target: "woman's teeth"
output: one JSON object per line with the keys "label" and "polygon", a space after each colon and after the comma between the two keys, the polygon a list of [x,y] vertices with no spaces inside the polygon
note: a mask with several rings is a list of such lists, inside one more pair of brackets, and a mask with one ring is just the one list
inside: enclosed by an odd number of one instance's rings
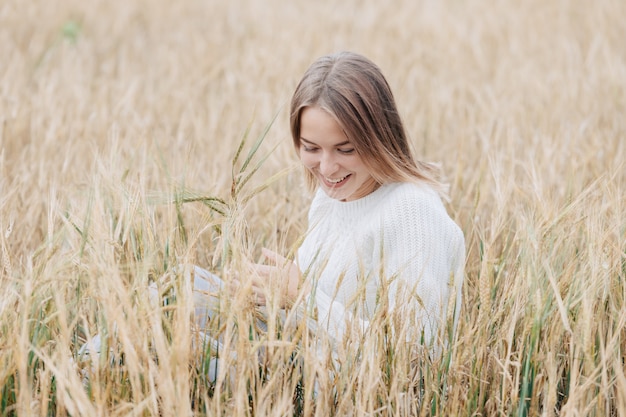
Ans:
{"label": "woman's teeth", "polygon": [[326,181],[330,183],[336,184],[341,182],[347,178],[349,176],[347,175],[343,177],[338,179],[334,179],[326,178],[325,176]]}

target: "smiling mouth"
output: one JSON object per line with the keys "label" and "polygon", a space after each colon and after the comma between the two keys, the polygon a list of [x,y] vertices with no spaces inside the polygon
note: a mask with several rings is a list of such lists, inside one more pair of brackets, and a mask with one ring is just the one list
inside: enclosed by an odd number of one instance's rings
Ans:
{"label": "smiling mouth", "polygon": [[325,177],[323,177],[326,182],[332,186],[335,186],[340,184],[344,182],[351,174],[349,174],[345,176],[337,179],[332,179]]}

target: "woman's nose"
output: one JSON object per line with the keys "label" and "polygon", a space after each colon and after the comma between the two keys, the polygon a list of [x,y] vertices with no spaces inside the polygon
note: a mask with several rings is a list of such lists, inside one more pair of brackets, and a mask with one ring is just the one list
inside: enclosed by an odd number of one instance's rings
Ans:
{"label": "woman's nose", "polygon": [[324,153],[321,157],[319,165],[319,170],[322,175],[329,177],[337,171],[338,165],[333,155],[328,153]]}

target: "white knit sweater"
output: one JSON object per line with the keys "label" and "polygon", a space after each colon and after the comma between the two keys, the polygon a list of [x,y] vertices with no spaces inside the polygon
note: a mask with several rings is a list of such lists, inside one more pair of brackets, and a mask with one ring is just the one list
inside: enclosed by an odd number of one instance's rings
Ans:
{"label": "white knit sweater", "polygon": [[[450,293],[456,291],[454,326],[456,328],[461,300],[465,246],[462,231],[448,215],[438,195],[430,186],[411,183],[393,183],[384,185],[369,195],[351,202],[342,202],[328,197],[321,189],[317,191],[309,212],[309,230],[298,252],[297,261],[302,272],[313,285],[310,301],[317,308],[318,324],[336,339],[341,339],[350,326],[356,324],[365,332],[377,308],[386,308],[405,317],[405,310],[410,316],[412,331],[417,333],[406,337],[424,337],[424,343],[436,343],[437,330],[445,319]],[[381,303],[385,294],[389,304]]]}

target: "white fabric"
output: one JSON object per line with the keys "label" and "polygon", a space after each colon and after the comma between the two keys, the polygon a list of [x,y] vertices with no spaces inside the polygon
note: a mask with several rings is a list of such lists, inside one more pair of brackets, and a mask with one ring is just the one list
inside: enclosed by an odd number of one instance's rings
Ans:
{"label": "white fabric", "polygon": [[356,324],[365,332],[377,308],[381,307],[386,292],[389,310],[401,314],[410,313],[414,324],[410,338],[423,337],[426,343],[434,343],[438,328],[445,318],[451,292],[456,291],[454,322],[456,328],[461,301],[465,247],[463,234],[458,226],[448,215],[439,196],[430,186],[411,183],[394,183],[384,185],[365,197],[354,201],[344,202],[330,198],[321,190],[317,191],[309,212],[309,230],[298,252],[297,261],[304,276],[314,284],[309,302],[317,308],[318,324],[336,339],[341,339],[351,324]]}

